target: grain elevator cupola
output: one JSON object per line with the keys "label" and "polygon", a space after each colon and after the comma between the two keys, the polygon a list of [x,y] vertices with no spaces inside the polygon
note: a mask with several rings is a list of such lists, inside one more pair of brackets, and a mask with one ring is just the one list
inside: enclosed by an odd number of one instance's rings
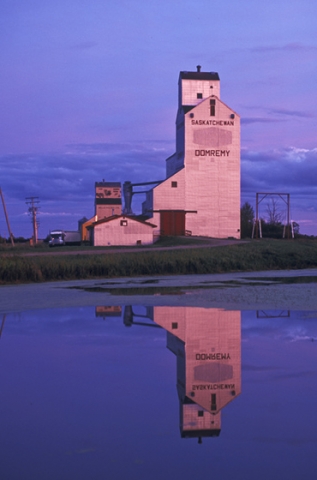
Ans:
{"label": "grain elevator cupola", "polygon": [[194,106],[212,95],[215,95],[220,98],[220,81],[218,73],[212,72],[201,72],[201,66],[198,64],[196,72],[182,71],[179,76],[179,108],[185,108]]}

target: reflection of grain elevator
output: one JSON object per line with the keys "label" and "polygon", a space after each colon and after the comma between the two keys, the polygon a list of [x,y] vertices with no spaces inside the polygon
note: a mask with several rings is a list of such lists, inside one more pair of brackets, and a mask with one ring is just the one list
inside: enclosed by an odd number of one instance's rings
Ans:
{"label": "reflection of grain elevator", "polygon": [[139,325],[151,327],[159,326],[167,330],[167,346],[177,357],[177,387],[180,410],[180,433],[183,438],[197,438],[219,436],[221,429],[221,410],[236,398],[241,392],[241,311],[227,311],[213,308],[161,306],[146,307],[146,312],[142,315],[130,306],[125,306],[123,318],[125,326]]}
{"label": "reflection of grain elevator", "polygon": [[220,100],[220,83],[218,73],[202,72],[199,65],[196,72],[180,72],[179,81],[179,98],[176,122],[176,152],[166,160],[166,179],[147,192],[142,213],[152,220],[150,221],[159,226],[160,235],[183,235],[188,234],[221,238],[231,237],[240,238],[240,118],[236,113]]}
{"label": "reflection of grain elevator", "polygon": [[226,311],[218,309],[209,309],[189,307],[154,307],[153,316],[155,322],[167,330],[167,347],[177,356],[177,387],[180,404],[180,427],[182,437],[219,436],[221,429],[221,410],[241,393],[241,320],[239,311]]}

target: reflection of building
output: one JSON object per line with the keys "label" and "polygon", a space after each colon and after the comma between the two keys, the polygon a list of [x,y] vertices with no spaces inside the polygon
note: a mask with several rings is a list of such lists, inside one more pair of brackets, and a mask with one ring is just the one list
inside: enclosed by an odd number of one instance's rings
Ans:
{"label": "reflection of building", "polygon": [[[190,437],[219,436],[221,428],[221,409],[241,393],[241,316],[240,311],[226,311],[218,309],[207,309],[195,307],[146,307],[145,314],[141,314],[130,306],[124,306],[123,323],[129,327],[133,325],[152,326],[159,326],[167,330],[167,347],[177,356],[177,388],[180,404],[180,428],[182,437]],[[145,318],[150,321],[138,321]]]}
{"label": "reflection of building", "polygon": [[[163,327],[167,332],[167,347],[177,356],[177,388],[180,405],[180,429],[182,437],[196,437],[219,436],[221,429],[221,410],[241,393],[241,311],[226,311],[219,309],[208,309],[196,307],[164,307],[160,306],[146,307],[145,314],[133,310],[132,306],[125,306],[123,316],[124,324],[129,327],[133,325]],[[96,315],[107,316],[110,308],[117,309],[121,307],[96,307]]]}
{"label": "reflection of building", "polygon": [[240,311],[225,311],[217,309],[208,309],[189,307],[154,307],[154,321],[168,331],[167,346],[177,357],[177,387],[181,410],[180,415],[180,425],[182,437],[198,437],[219,435],[221,427],[220,410],[241,393],[241,326]]}
{"label": "reflection of building", "polygon": [[[125,306],[124,309],[124,314],[123,318],[124,324],[125,326],[129,327],[133,325],[140,325],[153,327],[157,327],[157,325],[152,322],[153,320],[153,307],[150,306],[146,307],[145,306],[146,310],[145,314],[142,314],[138,312],[134,312],[132,306]],[[139,321],[134,320],[137,318],[147,319],[151,321],[149,322]]]}
{"label": "reflection of building", "polygon": [[122,306],[97,306],[95,309],[95,316],[97,317],[101,317],[105,319],[108,317],[121,317],[122,310]]}
{"label": "reflection of building", "polygon": [[281,310],[277,311],[263,310],[257,310],[256,313],[256,317],[259,318],[290,318],[290,310]]}
{"label": "reflection of building", "polygon": [[0,339],[1,337],[4,326],[6,318],[6,314],[3,314],[2,320],[0,328]]}

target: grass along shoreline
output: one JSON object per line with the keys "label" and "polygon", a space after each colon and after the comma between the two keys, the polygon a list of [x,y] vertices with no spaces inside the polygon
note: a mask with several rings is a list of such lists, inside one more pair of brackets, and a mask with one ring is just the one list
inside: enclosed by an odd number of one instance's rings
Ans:
{"label": "grass along shoreline", "polygon": [[20,254],[10,256],[0,255],[0,284],[31,283],[64,280],[73,280],[99,278],[110,278],[136,276],[200,274],[223,273],[247,271],[300,269],[317,267],[317,239],[279,240],[265,239],[251,241],[247,243],[220,247],[200,248],[199,243],[188,249],[157,251],[141,251],[121,252],[103,254],[99,253],[86,255],[45,255],[28,257]]}

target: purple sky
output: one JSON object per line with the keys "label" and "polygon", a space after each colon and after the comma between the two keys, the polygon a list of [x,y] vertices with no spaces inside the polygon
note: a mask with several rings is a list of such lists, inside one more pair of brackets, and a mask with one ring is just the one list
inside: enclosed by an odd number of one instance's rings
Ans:
{"label": "purple sky", "polygon": [[[241,1],[179,0],[16,0],[0,0],[1,73],[0,120],[1,126],[0,149],[1,175],[0,180],[14,236],[32,236],[32,227],[24,197],[38,196],[40,201],[40,237],[45,237],[51,228],[77,229],[78,218],[94,215],[94,181],[147,181],[165,178],[165,159],[174,152],[178,76],[180,70],[194,70],[199,63],[204,71],[217,71],[221,79],[221,99],[242,116],[242,203],[247,200],[255,207],[255,192],[272,191],[291,193],[291,218],[298,222],[302,233],[317,235],[317,146],[316,135],[317,35],[316,31],[317,3],[310,0]],[[7,236],[5,219],[0,205],[0,235]]]}

